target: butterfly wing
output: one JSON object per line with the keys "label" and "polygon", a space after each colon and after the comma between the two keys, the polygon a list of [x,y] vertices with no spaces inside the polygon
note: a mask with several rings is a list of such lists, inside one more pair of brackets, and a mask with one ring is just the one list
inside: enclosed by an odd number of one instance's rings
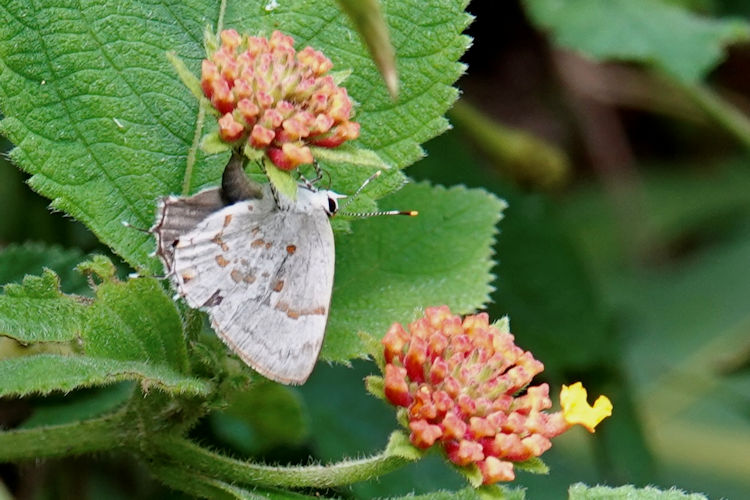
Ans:
{"label": "butterfly wing", "polygon": [[259,200],[248,200],[230,205],[210,215],[181,237],[174,248],[174,279],[180,293],[191,307],[200,308],[208,312],[215,330],[227,345],[249,365],[267,377],[283,383],[301,384],[306,380],[313,368],[322,344],[329,309],[334,270],[334,240],[328,216],[321,210],[305,212],[277,210],[269,197]]}
{"label": "butterfly wing", "polygon": [[184,234],[192,229],[210,214],[219,210],[225,205],[218,188],[210,188],[189,197],[168,196],[160,200],[158,207],[156,221],[150,232],[156,235],[157,244],[156,253],[164,264],[167,274],[172,272],[174,257],[174,247],[179,239],[180,235]]}

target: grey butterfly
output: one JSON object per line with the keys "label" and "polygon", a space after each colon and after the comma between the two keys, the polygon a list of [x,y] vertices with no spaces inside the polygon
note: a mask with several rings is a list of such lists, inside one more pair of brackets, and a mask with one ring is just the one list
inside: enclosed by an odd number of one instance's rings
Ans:
{"label": "grey butterfly", "polygon": [[330,304],[334,273],[334,241],[329,217],[336,213],[341,195],[331,191],[317,190],[306,184],[299,184],[297,200],[293,202],[275,194],[269,184],[252,185],[244,174],[241,158],[235,154],[225,169],[221,188],[206,189],[190,197],[166,197],[159,201],[156,222],[150,231],[156,235],[158,255],[178,292],[191,307],[206,311],[217,334],[245,363],[266,377],[285,384],[303,384],[313,370],[322,345]]}

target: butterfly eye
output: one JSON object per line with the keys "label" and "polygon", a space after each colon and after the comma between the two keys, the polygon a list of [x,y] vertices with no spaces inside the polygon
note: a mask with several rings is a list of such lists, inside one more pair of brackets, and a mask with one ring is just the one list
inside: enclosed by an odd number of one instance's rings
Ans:
{"label": "butterfly eye", "polygon": [[335,214],[338,210],[338,204],[337,200],[333,197],[328,196],[328,214],[331,215]]}

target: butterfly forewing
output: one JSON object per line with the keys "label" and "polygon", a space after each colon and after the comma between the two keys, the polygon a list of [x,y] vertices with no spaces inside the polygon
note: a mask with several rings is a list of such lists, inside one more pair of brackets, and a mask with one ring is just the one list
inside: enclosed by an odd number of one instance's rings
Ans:
{"label": "butterfly forewing", "polygon": [[329,309],[334,270],[334,240],[328,216],[321,210],[279,210],[269,195],[261,199],[238,202],[211,213],[187,232],[180,235],[173,249],[172,275],[178,290],[190,306],[206,310],[217,333],[246,363],[267,377],[285,383],[303,383],[312,371],[322,344]]}

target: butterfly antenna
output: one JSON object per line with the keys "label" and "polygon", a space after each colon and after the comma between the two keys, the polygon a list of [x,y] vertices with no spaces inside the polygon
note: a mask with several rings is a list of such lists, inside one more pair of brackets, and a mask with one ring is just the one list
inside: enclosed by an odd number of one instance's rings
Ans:
{"label": "butterfly antenna", "polygon": [[366,218],[380,216],[402,215],[409,216],[416,216],[419,214],[417,210],[406,211],[392,210],[387,211],[363,212],[352,212],[338,211],[339,214],[352,217],[361,218]]}
{"label": "butterfly antenna", "polygon": [[354,198],[356,198],[369,183],[380,176],[382,174],[382,170],[378,170],[362,183],[362,185],[351,195],[346,197],[347,198],[339,209],[339,213],[350,215],[350,214],[345,212],[344,210],[351,202]]}

